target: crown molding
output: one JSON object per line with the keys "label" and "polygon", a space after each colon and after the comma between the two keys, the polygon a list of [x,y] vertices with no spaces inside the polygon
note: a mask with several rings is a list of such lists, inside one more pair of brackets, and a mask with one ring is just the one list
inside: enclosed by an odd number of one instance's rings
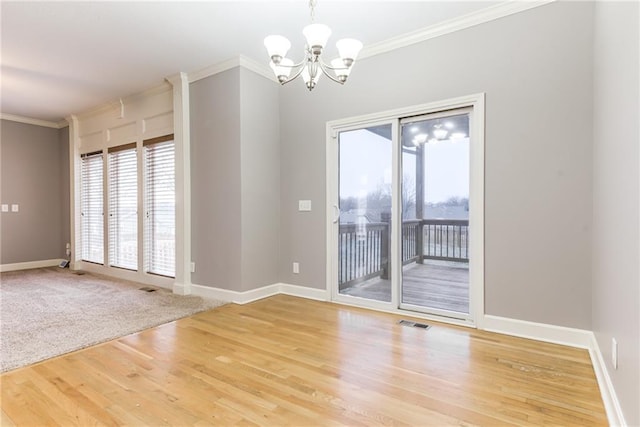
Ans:
{"label": "crown molding", "polygon": [[544,0],[522,1],[511,0],[458,17],[415,31],[403,34],[365,47],[358,57],[359,60],[378,55],[397,49],[405,47],[447,34],[462,30],[498,19],[557,1],[558,0]]}
{"label": "crown molding", "polygon": [[[144,91],[121,98],[124,104],[130,104],[144,99],[148,97],[160,94],[165,92],[172,91],[173,87],[169,82],[164,81],[160,84]],[[115,108],[120,108],[119,99],[117,100],[111,101],[80,113],[74,115],[79,119],[83,120],[109,111]]]}
{"label": "crown molding", "polygon": [[191,83],[223,72],[238,67],[242,67],[252,71],[272,81],[276,82],[274,75],[268,66],[242,55],[240,55],[222,62],[204,68],[194,72],[188,73],[188,81]]}
{"label": "crown molding", "polygon": [[0,113],[0,119],[39,126],[57,129],[67,126],[66,120],[58,122],[49,121],[27,117],[16,115],[10,114]]}

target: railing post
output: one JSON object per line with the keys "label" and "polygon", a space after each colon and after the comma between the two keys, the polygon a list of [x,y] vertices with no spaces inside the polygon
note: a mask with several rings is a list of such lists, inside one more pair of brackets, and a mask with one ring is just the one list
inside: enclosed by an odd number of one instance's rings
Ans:
{"label": "railing post", "polygon": [[392,214],[384,212],[381,215],[381,222],[386,223],[386,227],[382,230],[381,235],[380,263],[382,270],[381,279],[388,280],[391,276],[391,268],[389,260],[390,248],[391,215]]}
{"label": "railing post", "polygon": [[423,264],[424,258],[424,221],[421,219],[417,227],[416,240],[416,246],[417,258],[416,263]]}

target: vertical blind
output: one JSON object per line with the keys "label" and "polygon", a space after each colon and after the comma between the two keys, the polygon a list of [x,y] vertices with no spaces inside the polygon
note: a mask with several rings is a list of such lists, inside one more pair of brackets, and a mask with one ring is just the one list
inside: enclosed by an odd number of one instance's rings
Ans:
{"label": "vertical blind", "polygon": [[146,210],[145,221],[145,271],[164,276],[175,277],[175,147],[172,134],[167,136],[144,141],[145,173],[145,206]]}
{"label": "vertical blind", "polygon": [[137,208],[138,200],[137,157],[135,143],[122,146],[110,148],[108,156],[109,190],[109,262],[111,266],[134,270],[138,270],[138,221]]}
{"label": "vertical blind", "polygon": [[103,157],[102,152],[81,155],[81,260],[102,264],[104,263],[104,235],[103,194]]}

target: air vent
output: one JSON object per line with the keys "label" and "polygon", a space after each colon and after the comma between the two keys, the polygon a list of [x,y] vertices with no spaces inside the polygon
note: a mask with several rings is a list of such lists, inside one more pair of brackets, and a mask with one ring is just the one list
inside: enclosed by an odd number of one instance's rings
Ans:
{"label": "air vent", "polygon": [[141,288],[138,289],[145,292],[155,292],[156,290],[156,289],[149,287],[143,287]]}
{"label": "air vent", "polygon": [[401,325],[410,327],[414,327],[424,329],[426,330],[432,326],[426,324],[405,320],[400,320],[398,323]]}

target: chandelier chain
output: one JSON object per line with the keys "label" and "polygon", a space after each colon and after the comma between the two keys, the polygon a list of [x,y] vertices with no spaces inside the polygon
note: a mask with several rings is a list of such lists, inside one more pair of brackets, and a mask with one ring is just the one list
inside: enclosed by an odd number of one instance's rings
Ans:
{"label": "chandelier chain", "polygon": [[315,19],[315,8],[317,1],[318,0],[309,0],[310,15],[311,19],[311,23],[314,23]]}

